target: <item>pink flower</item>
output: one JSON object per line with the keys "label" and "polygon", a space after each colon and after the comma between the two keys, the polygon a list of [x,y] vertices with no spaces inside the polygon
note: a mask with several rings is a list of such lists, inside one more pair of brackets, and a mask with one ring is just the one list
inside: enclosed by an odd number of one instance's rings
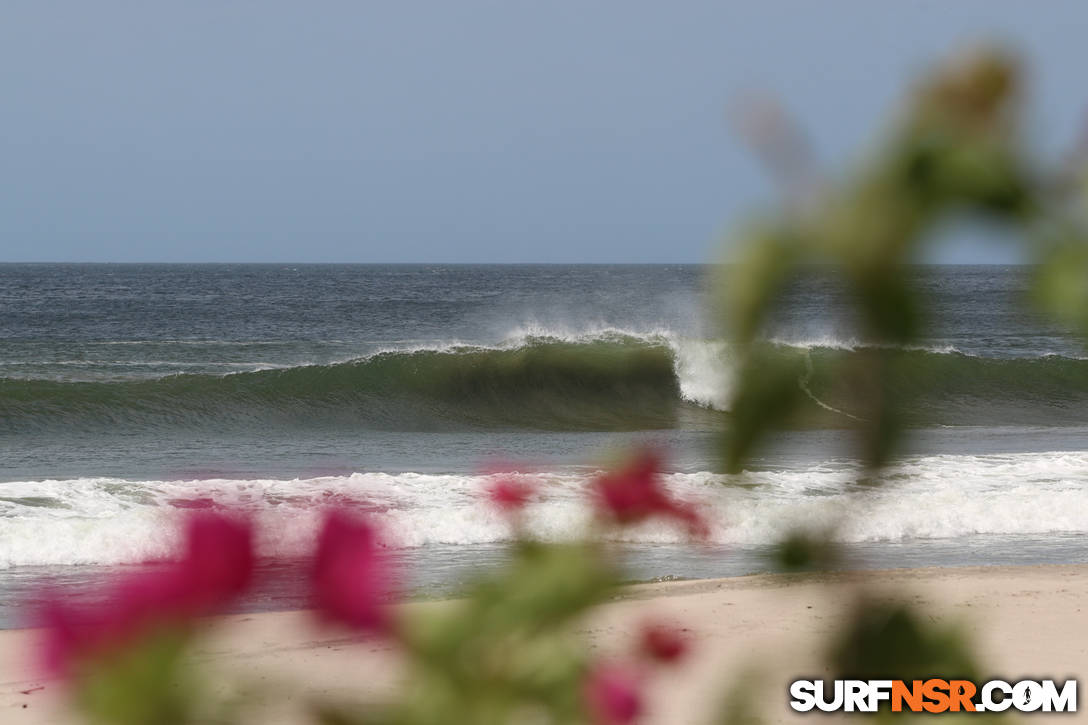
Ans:
{"label": "pink flower", "polygon": [[706,539],[710,533],[708,524],[703,516],[693,504],[686,502],[673,502],[667,515],[686,528],[688,535],[696,539]]}
{"label": "pink flower", "polygon": [[531,485],[513,478],[502,478],[490,486],[487,490],[489,501],[505,513],[513,513],[519,511],[524,507],[534,490]]}
{"label": "pink flower", "polygon": [[598,510],[604,517],[623,525],[639,523],[654,516],[669,518],[684,525],[692,535],[701,537],[706,535],[706,523],[691,504],[674,500],[663,485],[659,455],[649,450],[643,450],[624,467],[616,471],[602,473],[592,483]]}
{"label": "pink flower", "polygon": [[119,642],[121,633],[117,627],[119,622],[105,616],[109,609],[85,611],[67,605],[60,596],[48,598],[37,614],[38,624],[44,628],[41,656],[43,668],[49,674],[55,676],[70,676],[77,662],[88,655],[107,649],[110,644]]}
{"label": "pink flower", "polygon": [[643,627],[640,636],[640,648],[643,653],[656,661],[664,663],[675,663],[681,659],[687,654],[689,647],[688,639],[679,629],[660,623],[649,623]]}
{"label": "pink flower", "polygon": [[660,483],[660,463],[658,457],[649,451],[643,451],[625,466],[617,470],[602,474],[593,482],[599,510],[622,524],[639,522],[650,516],[668,509],[668,498]]}
{"label": "pink flower", "polygon": [[635,673],[623,667],[615,665],[598,665],[590,671],[585,682],[584,694],[587,706],[593,721],[602,725],[623,725],[634,722],[642,713],[644,709],[639,680]]}
{"label": "pink flower", "polygon": [[247,589],[251,581],[254,567],[253,533],[250,521],[211,513],[200,513],[190,518],[187,529],[185,558],[182,565],[189,606],[198,614],[216,609],[234,599]]}
{"label": "pink flower", "polygon": [[389,628],[389,618],[385,606],[393,591],[392,573],[382,552],[375,528],[367,521],[341,510],[334,510],[328,514],[319,537],[311,578],[313,604],[319,616],[364,632],[384,632]]}
{"label": "pink flower", "polygon": [[193,612],[189,604],[192,598],[185,579],[172,564],[165,570],[148,569],[116,579],[106,599],[96,606],[78,606],[69,604],[62,595],[53,596],[46,601],[38,615],[40,625],[46,628],[43,646],[43,664],[49,674],[61,676],[73,675],[81,663],[127,647],[156,630],[184,625]]}
{"label": "pink flower", "polygon": [[79,607],[68,604],[62,595],[48,597],[38,616],[46,630],[43,656],[46,668],[50,673],[68,675],[80,661],[130,644],[158,628],[182,626],[195,617],[210,614],[220,609],[245,590],[251,579],[253,567],[252,530],[247,521],[218,514],[203,512],[189,519],[186,533],[184,557],[159,567],[148,567],[116,580],[102,603],[96,606]]}

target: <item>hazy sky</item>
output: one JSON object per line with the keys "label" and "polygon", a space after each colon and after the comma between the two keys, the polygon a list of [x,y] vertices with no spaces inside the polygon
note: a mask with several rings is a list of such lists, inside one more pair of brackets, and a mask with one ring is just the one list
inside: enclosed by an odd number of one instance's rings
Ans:
{"label": "hazy sky", "polygon": [[[1034,71],[1032,133],[1052,153],[1075,137],[1088,101],[1085,46],[1088,6],[1077,2],[815,0],[740,2],[442,0],[386,2],[54,2],[6,0],[0,7],[0,261],[198,261],[699,262],[720,250],[732,219],[774,197],[767,177],[729,130],[724,110],[737,93],[759,89],[775,93],[804,124],[821,160],[833,169],[873,133],[912,74],[962,40],[998,37],[1021,49]],[[964,242],[942,261],[1006,261],[1011,253]]]}

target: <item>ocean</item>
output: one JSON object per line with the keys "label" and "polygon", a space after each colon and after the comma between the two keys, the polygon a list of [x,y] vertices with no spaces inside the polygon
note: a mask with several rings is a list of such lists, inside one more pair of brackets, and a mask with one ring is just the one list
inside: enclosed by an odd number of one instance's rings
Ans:
{"label": "ocean", "polygon": [[[541,494],[528,510],[529,530],[550,541],[579,535],[588,522],[584,483],[619,451],[649,443],[669,452],[667,483],[678,495],[702,503],[711,518],[710,541],[688,546],[681,533],[659,524],[628,530],[619,542],[631,580],[723,576],[774,570],[770,546],[792,528],[832,526],[849,500],[852,514],[837,531],[849,567],[1088,562],[1088,356],[1082,344],[1026,307],[1029,267],[915,267],[908,272],[930,308],[928,337],[905,354],[901,386],[911,433],[883,485],[859,490],[849,430],[851,411],[831,363],[864,347],[848,317],[845,293],[834,277],[822,272],[793,286],[766,332],[765,345],[797,362],[813,413],[775,437],[741,475],[721,474],[720,434],[727,425],[734,358],[713,309],[714,270],[700,266],[218,265],[0,264],[0,626],[16,626],[44,582],[91,592],[103,573],[168,555],[176,541],[171,522],[193,508],[228,505],[250,510],[263,526],[262,551],[288,563],[306,550],[322,508],[344,501],[365,506],[381,524],[417,596],[444,596],[483,569],[500,563],[510,530],[479,496],[490,471],[503,467],[533,473]],[[295,567],[274,563],[246,609],[286,609],[304,604]]]}

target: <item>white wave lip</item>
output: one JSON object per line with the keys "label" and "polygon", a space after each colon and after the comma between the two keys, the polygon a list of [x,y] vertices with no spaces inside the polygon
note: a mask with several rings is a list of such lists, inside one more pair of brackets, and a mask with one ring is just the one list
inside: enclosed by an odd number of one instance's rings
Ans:
{"label": "white wave lip", "polygon": [[[455,340],[421,345],[384,347],[366,356],[346,359],[340,362],[366,360],[377,355],[420,352],[441,352],[454,353],[465,350],[515,350],[540,342],[579,344],[624,340],[634,340],[650,345],[658,345],[668,348],[673,356],[675,374],[682,399],[713,410],[726,411],[730,409],[735,386],[735,358],[732,347],[728,341],[681,334],[667,327],[636,329],[621,328],[603,324],[566,328],[561,326],[528,324],[509,331],[499,343],[491,345]],[[774,337],[767,340],[770,344],[805,350],[820,348],[851,351],[872,345],[853,338],[824,337],[791,339]],[[908,346],[903,349],[945,354],[963,354],[953,346]]]}
{"label": "white wave lip", "polygon": [[[477,545],[508,541],[511,535],[507,522],[482,497],[488,476],[459,475],[356,473],[351,475],[300,479],[129,481],[109,477],[0,483],[0,566],[114,564],[167,557],[177,544],[176,521],[195,505],[205,503],[242,508],[254,514],[263,533],[260,549],[270,555],[301,555],[311,546],[323,507],[346,502],[364,507],[382,526],[391,545],[401,547]],[[943,539],[981,534],[1038,535],[1063,532],[1088,533],[1088,451],[974,456],[928,456],[907,459],[888,471],[885,486],[858,491],[850,487],[858,470],[845,462],[827,462],[803,468],[725,475],[705,472],[669,474],[664,480],[675,496],[700,503],[711,525],[711,540],[722,545],[755,546],[770,544],[797,528],[818,530],[833,526],[841,542],[862,542]],[[525,514],[531,534],[555,542],[584,535],[593,516],[586,489],[591,473],[570,471],[533,474],[539,492]],[[682,542],[685,532],[664,523],[655,522],[610,533],[615,540],[644,544]]]}
{"label": "white wave lip", "polygon": [[[666,347],[672,353],[675,377],[683,400],[721,412],[730,410],[735,385],[735,358],[731,344],[724,340],[685,335],[667,327],[640,329],[627,329],[602,324],[581,326],[576,329],[542,325],[524,325],[508,332],[499,343],[491,344],[452,339],[440,342],[426,341],[403,341],[399,344],[380,347],[366,354],[319,362],[275,363],[267,361],[214,363],[208,362],[140,361],[110,361],[111,365],[146,368],[163,367],[170,369],[166,376],[181,373],[195,367],[209,367],[226,376],[269,370],[362,362],[384,355],[430,352],[454,354],[467,351],[510,351],[543,342],[582,344],[627,340]],[[819,338],[768,338],[770,344],[802,350],[823,349],[852,350],[871,345],[855,339],[828,336]],[[953,346],[909,346],[904,349],[944,354],[963,354]],[[84,366],[82,361],[60,361],[47,364]],[[146,372],[148,378],[163,377],[162,370]],[[39,363],[0,363],[0,366],[31,364]]]}
{"label": "white wave lip", "polygon": [[553,340],[569,343],[590,343],[603,340],[628,339],[639,340],[648,344],[665,346],[673,353],[674,370],[682,398],[705,407],[724,411],[729,409],[733,392],[733,359],[727,341],[700,338],[681,335],[668,328],[658,328],[646,330],[633,330],[603,325],[580,329],[576,331],[548,326],[528,325],[510,331],[500,349],[520,348],[535,340]]}
{"label": "white wave lip", "polygon": [[674,370],[682,398],[698,405],[722,411],[728,411],[733,392],[733,367],[729,344],[722,340],[711,340],[680,335],[667,328],[644,330],[633,330],[604,325],[567,329],[552,326],[526,325],[510,331],[498,345],[484,345],[459,341],[449,341],[439,345],[383,348],[371,355],[425,351],[452,352],[465,349],[484,350],[516,350],[541,341],[580,344],[628,339],[669,348],[674,358]]}

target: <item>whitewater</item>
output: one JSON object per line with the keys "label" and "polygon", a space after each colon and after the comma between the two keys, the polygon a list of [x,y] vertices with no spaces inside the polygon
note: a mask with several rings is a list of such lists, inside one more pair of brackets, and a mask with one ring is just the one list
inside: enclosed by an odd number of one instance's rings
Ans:
{"label": "whitewater", "polygon": [[[736,476],[722,473],[722,439],[729,429],[739,356],[723,335],[712,276],[700,266],[0,265],[0,337],[0,625],[11,624],[5,607],[42,580],[90,581],[97,570],[164,558],[174,544],[172,523],[195,509],[228,507],[245,509],[263,523],[262,553],[287,561],[306,552],[324,507],[347,504],[367,510],[381,525],[390,551],[407,558],[420,593],[452,591],[478,568],[495,565],[511,535],[508,524],[481,499],[492,470],[515,470],[537,488],[525,520],[532,535],[555,542],[583,535],[593,517],[586,491],[593,477],[626,449],[650,444],[666,452],[665,484],[676,496],[702,506],[710,523],[709,540],[692,549],[681,532],[660,523],[608,533],[633,578],[725,576],[774,569],[773,544],[792,531],[833,532],[848,567],[1088,561],[1088,363],[1083,342],[1023,306],[1031,270],[1013,267],[917,267],[907,274],[928,306],[928,334],[914,346],[895,350],[896,387],[908,433],[899,458],[878,486],[860,487],[853,432],[864,413],[843,367],[871,348],[846,313],[849,298],[830,279],[812,279],[788,290],[757,345],[793,371],[805,405]],[[297,606],[276,589],[252,607]]]}
{"label": "whitewater", "polygon": [[[572,540],[590,531],[592,512],[588,483],[596,473],[583,470],[479,475],[358,473],[302,479],[136,481],[106,478],[9,482],[3,485],[0,514],[5,523],[0,540],[0,566],[102,564],[128,563],[165,558],[176,544],[174,522],[190,510],[216,506],[252,513],[271,536],[260,548],[269,556],[292,557],[304,554],[322,511],[329,505],[351,503],[369,512],[384,530],[387,546],[400,548],[501,543],[511,540],[510,523],[486,502],[485,488],[498,477],[513,475],[536,489],[527,513],[529,532],[544,541]],[[829,461],[796,470],[750,471],[735,475],[702,472],[666,474],[665,485],[679,498],[699,504],[710,522],[710,544],[749,546],[770,545],[796,530],[818,533],[836,526],[834,537],[841,542],[902,541],[908,539],[951,539],[976,534],[1037,535],[1053,533],[1088,534],[1088,452],[1048,452],[1006,455],[909,457],[885,472],[880,486],[855,487],[861,471],[851,461]],[[607,533],[612,540],[638,544],[683,543],[686,533],[661,522]]]}

